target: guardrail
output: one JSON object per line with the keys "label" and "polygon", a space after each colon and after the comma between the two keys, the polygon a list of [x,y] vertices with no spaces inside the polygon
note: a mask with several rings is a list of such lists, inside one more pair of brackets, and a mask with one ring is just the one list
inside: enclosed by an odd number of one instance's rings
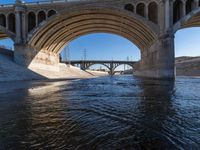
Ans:
{"label": "guardrail", "polygon": [[[22,2],[22,4],[27,6],[31,5],[35,5],[50,4],[54,4],[61,3],[72,2],[85,1],[89,1],[87,0],[46,0],[42,1],[30,2]],[[12,7],[16,4],[14,3],[10,4],[0,4],[0,8],[7,8]]]}
{"label": "guardrail", "polygon": [[[65,3],[70,2],[83,2],[86,1],[84,2],[92,1],[90,2],[95,1],[100,1],[98,0],[42,0],[44,1],[41,0],[40,1],[32,2],[23,2],[22,0],[22,4],[26,6],[35,5],[51,4]],[[7,8],[12,7],[16,4],[14,3],[10,4],[0,4],[0,8]],[[112,0],[108,0],[106,1],[110,1]],[[119,1],[117,0],[116,0],[114,1]]]}
{"label": "guardrail", "polygon": [[0,4],[0,8],[4,8],[13,7],[15,5],[13,4]]}
{"label": "guardrail", "polygon": [[[39,0],[41,1],[29,2],[23,2],[22,0],[22,4],[27,5],[34,5],[43,4],[62,3],[71,2],[86,1],[92,1],[90,0],[45,0],[43,1]],[[10,3],[12,4],[0,4],[0,7],[6,7],[4,8],[8,7],[12,7],[16,4],[14,3]]]}

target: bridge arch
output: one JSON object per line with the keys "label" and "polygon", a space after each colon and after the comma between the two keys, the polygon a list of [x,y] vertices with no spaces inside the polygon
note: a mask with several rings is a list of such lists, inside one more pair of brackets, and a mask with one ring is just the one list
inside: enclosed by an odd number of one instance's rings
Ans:
{"label": "bridge arch", "polygon": [[109,71],[110,69],[110,68],[107,64],[103,63],[90,63],[92,64],[88,64],[85,69],[89,69],[91,67],[95,65],[100,65],[105,66]]}
{"label": "bridge arch", "polygon": [[0,39],[9,38],[11,38],[14,42],[15,40],[15,33],[12,32],[6,29],[5,27],[1,26],[0,27]]}
{"label": "bridge arch", "polygon": [[195,7],[195,0],[186,0],[186,14],[189,14]]}
{"label": "bridge arch", "polygon": [[42,10],[38,12],[37,17],[38,21],[37,24],[39,24],[45,20],[46,20],[47,16],[46,17],[46,12]]}
{"label": "bridge arch", "polygon": [[6,15],[7,14],[1,13],[0,16],[0,39],[7,38],[11,38],[14,42],[15,38],[15,17],[14,13],[10,13]]}
{"label": "bridge arch", "polygon": [[148,5],[148,16],[149,20],[157,24],[158,22],[158,4],[157,3],[153,1],[154,2],[150,2]]}
{"label": "bridge arch", "polygon": [[125,3],[124,9],[131,12],[134,12],[134,5],[130,3],[126,4]]}
{"label": "bridge arch", "polygon": [[114,67],[114,71],[119,67],[123,65],[127,65],[133,69],[134,69],[134,68],[133,64],[127,63],[123,63],[125,64],[118,64],[115,66]]}
{"label": "bridge arch", "polygon": [[82,70],[86,70],[95,65],[101,65],[107,68],[108,69],[108,73],[111,75],[114,75],[116,71],[116,68],[122,65],[127,65],[131,67],[133,70],[134,68],[134,63],[136,62],[130,63],[132,62],[120,61],[102,61],[104,60],[100,61],[89,61],[85,60],[87,61],[72,61],[71,64],[74,65],[80,65],[80,67]]}
{"label": "bridge arch", "polygon": [[188,14],[180,19],[179,21],[174,24],[173,31],[174,33],[181,29],[185,28],[194,27],[200,27],[200,7],[197,8],[193,10]]}
{"label": "bridge arch", "polygon": [[[89,65],[88,63],[85,69],[87,69],[95,65],[102,65],[106,67],[108,69],[110,69],[110,66],[106,63],[90,63]],[[127,63],[122,63],[124,64],[120,63],[119,64],[115,64],[113,67],[113,71],[117,69],[116,68],[122,65],[127,65],[131,67],[133,70],[133,67],[134,69],[133,64]]]}
{"label": "bridge arch", "polygon": [[83,35],[91,33],[96,33],[100,32],[111,33],[119,35],[128,39],[135,44],[142,50],[147,49],[158,37],[159,30],[158,26],[153,23],[142,18],[137,15],[122,10],[114,7],[100,6],[90,7],[80,7],[80,9],[76,8],[72,8],[59,13],[52,18],[47,19],[45,24],[36,28],[30,33],[28,37],[29,44],[39,50],[43,50],[48,51],[55,53],[59,53],[64,46],[71,41],[76,38]]}
{"label": "bridge arch", "polygon": [[48,11],[40,9],[41,10],[36,11],[32,11],[32,10],[27,12],[27,16],[28,20],[27,24],[28,28],[28,32],[32,31],[34,28],[44,21],[53,16],[58,13],[57,12],[57,11],[53,9],[48,10]]}
{"label": "bridge arch", "polygon": [[16,29],[14,28],[16,27],[15,14],[13,13],[9,13],[8,16],[8,30],[12,31],[14,34]]}
{"label": "bridge arch", "polygon": [[57,11],[53,9],[52,9],[48,11],[47,16],[50,17],[57,14]]}
{"label": "bridge arch", "polygon": [[0,14],[0,26],[6,27],[7,26],[6,23],[6,15],[2,14]]}
{"label": "bridge arch", "polygon": [[181,0],[174,0],[173,5],[173,23],[175,23],[181,19],[184,14],[183,15],[184,12],[184,8],[185,10],[184,6],[184,2]]}
{"label": "bridge arch", "polygon": [[145,4],[143,3],[138,3],[136,7],[136,13],[141,16],[144,17],[145,17],[145,11],[146,13]]}
{"label": "bridge arch", "polygon": [[31,11],[29,12],[28,13],[28,31],[31,31],[35,26],[36,28],[36,16],[35,12]]}

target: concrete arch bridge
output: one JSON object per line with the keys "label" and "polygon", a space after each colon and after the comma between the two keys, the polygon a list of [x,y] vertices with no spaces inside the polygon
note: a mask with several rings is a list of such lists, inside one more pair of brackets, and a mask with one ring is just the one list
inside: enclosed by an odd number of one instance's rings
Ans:
{"label": "concrete arch bridge", "polygon": [[115,70],[117,70],[115,69],[121,65],[129,65],[133,70],[134,68],[134,64],[137,62],[133,61],[127,61],[111,60],[112,61],[106,60],[77,60],[75,61],[69,61],[71,62],[65,61],[61,63],[63,63],[70,64],[74,66],[81,66],[79,67],[83,70],[86,70],[90,68],[92,66],[98,64],[105,66],[109,71],[109,73],[108,71],[109,75],[113,76],[116,72]]}
{"label": "concrete arch bridge", "polygon": [[39,69],[43,69],[60,72],[61,71],[59,63],[59,53],[69,42],[83,35],[101,32],[116,34],[126,38],[129,40],[139,48],[141,53],[141,60],[134,65],[136,70],[135,74],[139,76],[158,78],[174,78],[175,74],[174,63],[174,34],[179,30],[183,28],[200,26],[200,0],[116,0],[55,0],[32,3],[24,3],[20,0],[16,0],[16,4],[0,5],[0,38],[10,38],[15,42],[14,61],[18,64],[31,69],[39,73]]}

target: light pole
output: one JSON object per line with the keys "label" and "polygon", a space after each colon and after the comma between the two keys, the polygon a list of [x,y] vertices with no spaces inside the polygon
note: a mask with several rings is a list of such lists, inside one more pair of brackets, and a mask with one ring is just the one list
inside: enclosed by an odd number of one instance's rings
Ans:
{"label": "light pole", "polygon": [[70,64],[70,52],[69,45],[67,45],[66,49],[67,47],[66,54],[66,58],[69,64]]}
{"label": "light pole", "polygon": [[88,50],[84,49],[83,54],[83,59],[84,61],[87,60],[87,51]]}
{"label": "light pole", "polygon": [[[129,56],[127,56],[127,61],[129,61]],[[127,64],[127,69],[128,71],[129,67]]]}

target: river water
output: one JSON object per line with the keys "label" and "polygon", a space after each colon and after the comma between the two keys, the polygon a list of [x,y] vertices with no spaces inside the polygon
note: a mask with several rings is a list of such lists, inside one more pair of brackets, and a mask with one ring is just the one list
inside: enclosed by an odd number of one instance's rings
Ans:
{"label": "river water", "polygon": [[76,150],[74,149],[87,150],[99,149],[108,150],[122,149],[141,150],[159,149],[163,150],[167,149],[171,150],[176,149],[200,149],[200,78],[193,78],[179,77],[174,81],[163,81],[137,78],[130,76],[116,76],[114,77],[105,77],[68,81],[42,81],[10,82],[0,83],[0,150],[33,149],[63,149]]}

